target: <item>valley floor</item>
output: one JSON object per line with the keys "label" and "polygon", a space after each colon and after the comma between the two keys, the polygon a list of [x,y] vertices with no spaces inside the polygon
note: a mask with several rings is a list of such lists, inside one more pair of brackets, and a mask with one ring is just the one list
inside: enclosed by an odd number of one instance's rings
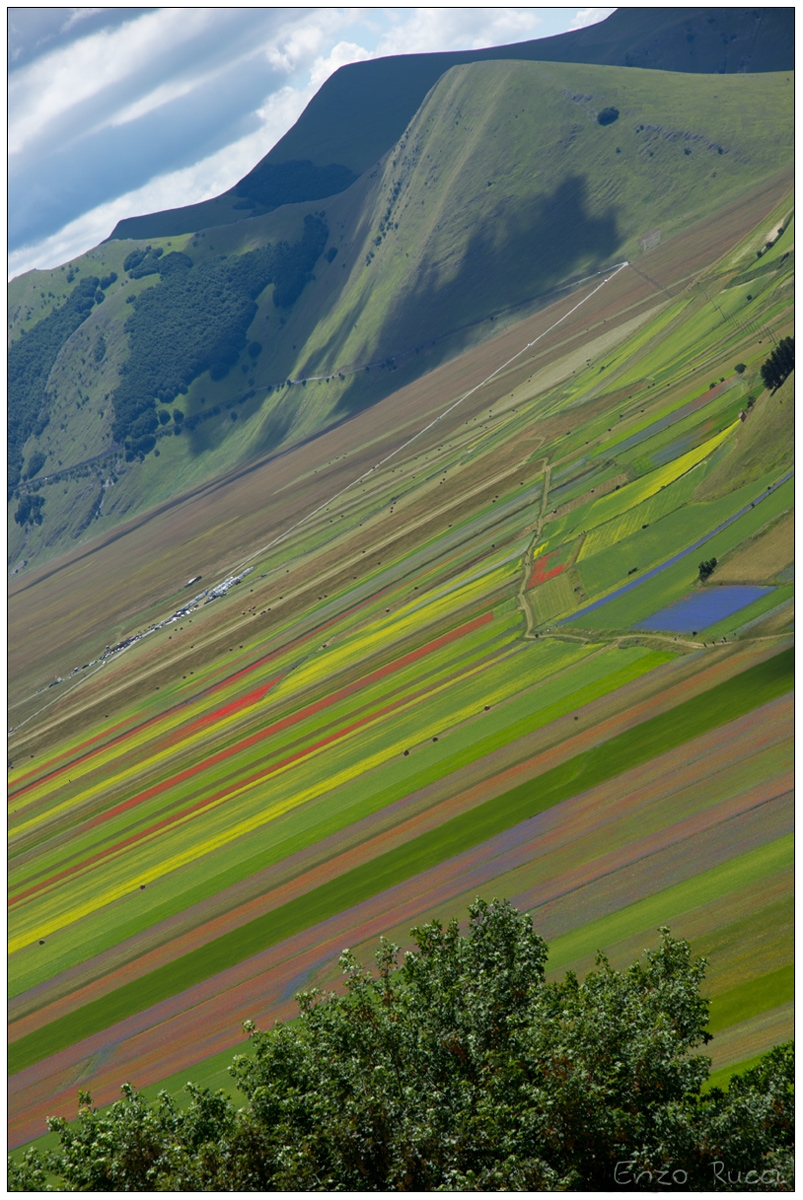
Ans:
{"label": "valley floor", "polygon": [[[760,193],[555,304],[293,452],[207,484],[12,584],[10,607],[10,1140],[16,1146],[42,1134],[47,1114],[72,1115],[79,1086],[105,1105],[124,1082],[178,1092],[187,1079],[227,1087],[226,1063],[245,1045],[241,1022],[291,1018],[299,988],[335,986],[343,946],[367,961],[381,933],[407,946],[411,925],[465,914],[474,896],[503,896],[530,913],[550,947],[549,972],[587,971],[600,949],[621,967],[668,926],[707,958],[716,1079],[792,1034],[792,430],[794,374],[772,395],[762,387],[760,365],[792,327],[794,248],[763,274],[750,270],[768,229],[787,216],[792,199]],[[212,603],[210,589],[253,566]]]}

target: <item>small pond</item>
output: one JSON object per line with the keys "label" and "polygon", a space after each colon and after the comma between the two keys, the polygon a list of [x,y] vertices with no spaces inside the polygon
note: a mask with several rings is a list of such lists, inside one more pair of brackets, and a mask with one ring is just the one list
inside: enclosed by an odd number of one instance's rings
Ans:
{"label": "small pond", "polygon": [[774,589],[767,587],[738,585],[734,586],[718,586],[700,589],[665,607],[633,626],[634,629],[664,631],[690,634],[700,632],[746,607]]}

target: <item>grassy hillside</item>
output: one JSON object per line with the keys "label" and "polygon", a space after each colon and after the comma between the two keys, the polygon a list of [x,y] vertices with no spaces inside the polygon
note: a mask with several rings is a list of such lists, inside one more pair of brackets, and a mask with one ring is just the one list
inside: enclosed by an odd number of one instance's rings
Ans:
{"label": "grassy hillside", "polygon": [[[165,256],[181,251],[213,282],[223,254],[229,259],[282,243],[301,244],[305,218],[322,213],[328,240],[298,298],[282,308],[272,283],[256,298],[256,312],[222,379],[203,369],[163,412],[169,424],[143,434],[156,440],[159,457],[129,463],[113,448],[114,398],[131,358],[128,300],[145,289],[167,287],[158,274],[133,279],[122,267],[132,243],[108,242],[62,271],[30,273],[11,283],[10,334],[17,340],[63,298],[68,274],[117,272],[118,279],[60,351],[48,384],[49,426],[32,434],[24,447],[23,470],[45,455],[36,477],[44,500],[42,524],[23,530],[13,521],[19,498],[10,507],[11,564],[33,563],[226,470],[314,434],[492,334],[498,326],[550,302],[552,289],[624,257],[638,262],[680,231],[783,169],[791,157],[791,83],[777,75],[707,77],[577,65],[491,62],[456,68],[442,78],[400,141],[379,167],[325,205],[293,205],[225,227],[153,243]],[[173,407],[185,414],[184,436],[174,437]],[[774,279],[782,256],[774,254],[761,278]],[[598,114],[613,107],[620,114],[612,124],[599,125]],[[192,305],[170,317],[186,325],[194,321]],[[215,311],[213,296],[200,307]]]}
{"label": "grassy hillside", "polygon": [[792,31],[789,10],[768,8],[760,14],[748,9],[620,8],[596,25],[556,36],[487,49],[423,55],[408,55],[350,64],[334,73],[312,100],[296,123],[263,160],[274,163],[307,159],[320,166],[338,162],[359,173],[373,166],[397,141],[434,84],[452,67],[487,61],[553,62],[642,68],[661,71],[714,75],[792,71],[795,61],[784,43]]}
{"label": "grassy hillside", "polygon": [[[793,256],[750,284],[750,302],[735,283],[792,205],[769,189],[715,213],[650,251],[646,276],[629,267],[578,288],[304,445],[197,491],[12,584],[10,618],[9,937],[11,1144],[39,1136],[47,1113],[72,1114],[78,1085],[105,1105],[123,1081],[178,1090],[188,1078],[225,1085],[224,1059],[242,1047],[242,1019],[268,1024],[292,1014],[299,987],[332,985],[343,945],[365,959],[381,932],[408,946],[410,925],[432,917],[463,917],[476,894],[505,896],[529,912],[550,946],[549,971],[588,971],[599,948],[622,966],[667,923],[710,961],[704,991],[713,1000],[711,1057],[717,1077],[791,1035],[790,966],[793,948],[792,445],[779,434],[764,457],[755,430],[779,427],[793,380],[767,404],[759,373],[770,347],[793,328]],[[674,618],[689,602],[704,618],[690,630]],[[719,566],[703,580],[697,564],[715,557]]]}
{"label": "grassy hillside", "polygon": [[[443,77],[387,160],[361,213],[361,228],[345,242],[347,281],[330,312],[318,321],[292,374],[303,375],[331,371],[337,364],[374,362],[389,352],[397,359],[455,332],[450,346],[460,345],[461,330],[530,302],[554,286],[623,257],[632,257],[789,161],[791,87],[784,76],[680,80],[674,75],[571,65],[490,63],[456,68]],[[371,390],[362,377],[340,403],[348,409]],[[599,125],[598,113],[613,106],[621,115],[612,125]],[[767,139],[768,125],[785,112],[774,133]]]}
{"label": "grassy hillside", "polygon": [[766,391],[759,396],[749,413],[749,418],[738,430],[731,444],[723,448],[722,456],[695,493],[700,500],[718,499],[754,478],[762,476],[791,463],[790,451],[794,444],[794,396],[795,376],[794,371],[774,394]]}
{"label": "grassy hillside", "polygon": [[110,236],[120,238],[148,238],[177,235],[238,220],[244,209],[262,213],[283,203],[320,199],[347,188],[352,178],[373,166],[396,142],[439,77],[456,65],[493,60],[583,63],[702,74],[752,73],[793,70],[793,13],[788,9],[698,9],[620,8],[596,25],[556,36],[487,49],[391,57],[346,65],[331,76],[305,109],[298,121],[257,166],[227,194],[199,205],[123,219]]}

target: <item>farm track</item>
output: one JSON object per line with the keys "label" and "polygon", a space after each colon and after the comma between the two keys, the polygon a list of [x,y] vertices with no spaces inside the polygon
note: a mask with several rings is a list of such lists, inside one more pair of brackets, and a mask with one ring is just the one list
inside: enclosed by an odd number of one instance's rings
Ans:
{"label": "farm track", "polygon": [[535,529],[524,555],[522,570],[522,578],[517,597],[517,602],[525,618],[525,627],[524,638],[533,638],[533,616],[525,594],[532,571],[532,558],[533,550],[540,540],[547,509],[551,475],[551,466],[547,457],[543,461],[543,486],[541,504]]}

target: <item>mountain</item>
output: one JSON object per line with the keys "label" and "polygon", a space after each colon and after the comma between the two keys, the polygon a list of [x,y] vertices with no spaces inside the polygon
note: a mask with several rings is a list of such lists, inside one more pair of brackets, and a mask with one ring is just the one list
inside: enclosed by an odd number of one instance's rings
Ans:
{"label": "mountain", "polygon": [[[59,270],[26,273],[10,286],[10,562],[31,564],[214,475],[314,435],[494,332],[498,321],[510,322],[549,302],[551,292],[623,258],[637,259],[722,204],[792,165],[792,84],[785,74],[706,76],[576,64],[491,61],[454,67],[441,77],[393,149],[350,188],[325,202],[301,203],[193,235],[140,242],[111,240]],[[35,491],[40,500],[32,509],[25,496]]]}
{"label": "mountain", "polygon": [[[96,1106],[119,1099],[121,1084],[167,1094],[155,1119],[174,1130],[188,1079],[206,1115],[218,1113],[232,1055],[254,1053],[242,1030],[293,1018],[297,992],[336,986],[340,951],[386,963],[422,921],[463,921],[476,898],[508,897],[548,943],[547,982],[570,972],[576,989],[602,951],[616,971],[658,940],[660,926],[688,941],[712,1041],[704,1047],[716,1088],[792,1035],[794,1023],[794,82],[790,71],[714,74],[490,57],[441,72],[383,153],[343,190],[180,235],[108,241],[67,265],[18,277],[9,287],[9,1145],[44,1135],[47,1116],[80,1114],[71,1187],[116,1187]],[[150,1171],[148,1123],[126,1087],[127,1150]],[[614,1164],[632,1147],[606,1143],[595,1164],[600,1190],[615,1190]],[[464,1025],[434,1048],[462,1072]],[[204,1161],[217,1157],[209,1124],[191,1130]],[[266,1182],[264,1142],[253,1139],[253,1185]],[[753,1136],[738,1144],[738,1170],[755,1170]],[[644,1063],[642,1036],[611,1057]],[[272,1043],[303,1106],[303,1078]],[[784,366],[770,392],[763,369],[768,359]]]}
{"label": "mountain", "polygon": [[335,71],[309,103],[297,122],[259,163],[227,193],[203,203],[121,220],[110,236],[117,239],[169,237],[239,220],[245,212],[263,213],[284,204],[324,198],[345,189],[394,145],[437,80],[453,66],[491,60],[512,60],[598,64],[690,73],[717,74],[789,71],[794,69],[794,10],[790,8],[624,8],[591,27],[551,37],[487,49],[397,56],[350,64]]}

